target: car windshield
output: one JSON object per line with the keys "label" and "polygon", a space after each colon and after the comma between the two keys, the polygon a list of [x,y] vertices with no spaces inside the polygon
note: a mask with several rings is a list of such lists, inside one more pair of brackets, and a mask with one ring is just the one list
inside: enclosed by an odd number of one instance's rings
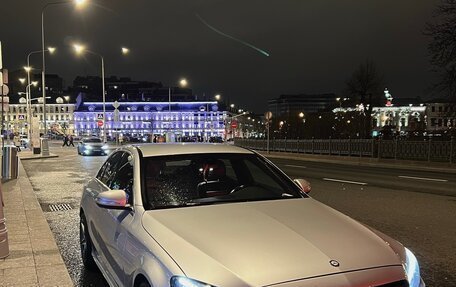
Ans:
{"label": "car windshield", "polygon": [[235,154],[195,154],[185,155],[154,157],[145,158],[142,165],[146,203],[146,208],[156,209],[235,202],[266,200],[273,200],[303,197],[298,187],[279,171],[257,155]]}
{"label": "car windshield", "polygon": [[87,143],[100,143],[102,142],[101,139],[97,138],[93,138],[89,139],[85,139],[84,142]]}

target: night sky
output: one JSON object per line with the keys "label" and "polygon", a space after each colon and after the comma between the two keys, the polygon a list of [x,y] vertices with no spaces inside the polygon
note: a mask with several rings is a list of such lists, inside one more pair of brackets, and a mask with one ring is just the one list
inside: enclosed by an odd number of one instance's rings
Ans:
{"label": "night sky", "polygon": [[[100,75],[100,61],[92,56],[76,57],[70,47],[73,42],[85,43],[89,49],[105,56],[106,75],[127,76],[136,80],[161,81],[165,85],[176,85],[180,77],[185,77],[196,94],[210,96],[219,93],[226,99],[246,109],[261,112],[266,109],[268,99],[284,94],[342,92],[345,82],[361,62],[371,58],[377,64],[393,97],[428,97],[427,90],[434,79],[427,54],[428,38],[422,34],[426,22],[431,20],[432,12],[439,0],[241,0],[122,0],[102,1],[90,0],[91,4],[81,9],[75,9],[73,4],[51,6],[45,11],[46,44],[58,47],[57,54],[47,58],[47,72],[59,74],[69,86],[76,75]],[[35,0],[0,0],[0,38],[2,42],[4,67],[13,70],[24,66],[28,52],[41,49],[40,27],[41,9],[47,1]],[[222,32],[251,44],[269,53],[268,57],[249,47],[219,34],[204,24],[196,15],[204,19],[208,24]],[[40,55],[33,55],[32,66],[41,68]],[[131,52],[127,57],[120,54],[121,45],[130,48]]]}

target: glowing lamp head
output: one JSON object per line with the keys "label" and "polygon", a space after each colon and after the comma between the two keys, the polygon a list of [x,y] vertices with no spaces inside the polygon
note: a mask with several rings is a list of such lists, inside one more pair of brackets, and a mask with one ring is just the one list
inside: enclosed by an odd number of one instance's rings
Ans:
{"label": "glowing lamp head", "polygon": [[233,108],[236,106],[233,104],[231,104],[230,107]]}
{"label": "glowing lamp head", "polygon": [[48,47],[48,49],[47,49],[51,55],[52,54],[55,52],[56,48],[54,47]]}
{"label": "glowing lamp head", "polygon": [[86,48],[82,45],[78,44],[74,44],[73,47],[76,53],[77,54],[79,55],[83,53],[85,49]]}
{"label": "glowing lamp head", "polygon": [[29,66],[25,66],[23,67],[24,69],[27,73],[31,71],[32,68]]}
{"label": "glowing lamp head", "polygon": [[299,115],[300,118],[303,118],[304,117],[304,113],[302,112],[300,112]]}
{"label": "glowing lamp head", "polygon": [[79,8],[85,5],[87,1],[88,0],[74,0],[74,2],[76,6],[77,7]]}
{"label": "glowing lamp head", "polygon": [[121,49],[122,54],[125,55],[129,53],[130,52],[129,48],[123,47]]}
{"label": "glowing lamp head", "polygon": [[20,83],[24,84],[26,80],[25,78],[19,78]]}
{"label": "glowing lamp head", "polygon": [[185,79],[181,79],[179,83],[181,87],[186,87],[188,84],[187,80],[184,78]]}
{"label": "glowing lamp head", "polygon": [[32,84],[35,88],[38,84],[38,81],[32,81],[31,85]]}
{"label": "glowing lamp head", "polygon": [[216,94],[215,97],[215,98],[218,102],[221,98],[221,95],[220,94]]}

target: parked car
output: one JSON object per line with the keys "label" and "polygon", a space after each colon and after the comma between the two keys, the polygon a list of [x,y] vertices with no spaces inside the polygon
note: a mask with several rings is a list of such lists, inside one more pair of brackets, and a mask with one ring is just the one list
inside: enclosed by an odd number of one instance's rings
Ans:
{"label": "parked car", "polygon": [[96,175],[84,187],[80,209],[80,244],[83,263],[88,268],[99,268],[111,286],[232,287],[255,286],[295,287],[318,286],[333,287],[366,286],[389,287],[398,286],[423,287],[418,262],[412,252],[393,239],[309,197],[310,184],[302,179],[292,180],[266,158],[252,151],[234,146],[207,144],[184,144],[128,146],[117,150],[108,158]]}
{"label": "parked car", "polygon": [[79,155],[107,155],[108,151],[108,147],[103,142],[100,138],[92,137],[88,138],[84,138],[79,142],[77,146],[77,150]]}

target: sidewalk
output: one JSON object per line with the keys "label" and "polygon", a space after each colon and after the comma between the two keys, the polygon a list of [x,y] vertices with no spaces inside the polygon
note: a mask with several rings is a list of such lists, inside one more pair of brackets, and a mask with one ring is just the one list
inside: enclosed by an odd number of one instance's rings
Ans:
{"label": "sidewalk", "polygon": [[385,168],[398,169],[439,172],[452,173],[456,174],[456,164],[434,162],[420,161],[399,160],[389,159],[382,159],[367,157],[354,157],[331,155],[332,156],[326,155],[304,154],[299,153],[273,152],[268,153],[264,151],[259,151],[260,154],[269,158],[273,158],[308,161],[315,162],[321,162],[339,164],[357,166],[364,166]]}
{"label": "sidewalk", "polygon": [[8,233],[10,255],[4,259],[0,259],[0,286],[63,286],[68,287],[74,285],[69,275],[46,219],[35,195],[31,184],[20,161],[19,162],[19,175],[17,179],[5,182],[2,187],[4,202],[4,209]]}

